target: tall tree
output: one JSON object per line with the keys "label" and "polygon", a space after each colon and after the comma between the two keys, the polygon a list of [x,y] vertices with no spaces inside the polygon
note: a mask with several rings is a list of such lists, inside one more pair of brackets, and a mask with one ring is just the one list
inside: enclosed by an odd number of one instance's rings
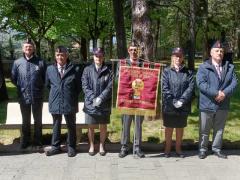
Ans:
{"label": "tall tree", "polygon": [[203,26],[202,24],[203,28],[203,60],[207,59],[209,56],[209,48],[208,33],[208,0],[202,0],[202,4],[203,14],[202,18],[203,20]]}
{"label": "tall tree", "polygon": [[189,45],[188,62],[188,66],[190,69],[194,69],[194,65],[195,51],[196,32],[195,30],[196,18],[195,4],[195,0],[191,0],[189,1],[190,9],[189,7],[190,12],[189,15],[190,13],[189,20]]}
{"label": "tall tree", "polygon": [[115,23],[115,27],[117,43],[117,55],[119,59],[126,57],[127,53],[126,39],[125,28],[124,19],[123,4],[123,0],[113,0],[114,19]]}
{"label": "tall tree", "polygon": [[2,59],[2,47],[0,43],[0,101],[7,100],[8,100],[8,95],[6,86],[5,82],[4,73]]}

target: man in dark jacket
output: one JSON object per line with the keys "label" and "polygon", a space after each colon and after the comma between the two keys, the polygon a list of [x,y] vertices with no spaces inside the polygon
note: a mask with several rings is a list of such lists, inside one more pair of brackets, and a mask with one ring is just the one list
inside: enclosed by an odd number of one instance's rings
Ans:
{"label": "man in dark jacket", "polygon": [[[135,115],[129,115],[123,114],[122,117],[122,127],[121,144],[122,146],[119,155],[120,158],[123,158],[128,155],[129,150],[130,132],[131,123],[135,120],[136,124],[135,125],[135,137],[134,144],[133,144],[135,152],[134,152],[138,157],[143,158],[145,157],[144,153],[142,152],[140,148],[142,137],[142,123],[144,119],[144,116],[138,116],[140,115],[133,116]],[[137,66],[141,66],[141,63],[138,57],[137,46],[135,43],[130,43],[129,47],[128,48],[129,58],[131,59],[127,59],[127,64],[130,66],[134,64]],[[117,74],[118,77],[118,71],[116,74]]]}
{"label": "man in dark jacket", "polygon": [[200,127],[199,150],[199,158],[202,159],[206,158],[206,153],[208,145],[209,135],[210,129],[213,128],[213,137],[212,150],[214,154],[220,158],[227,158],[226,154],[223,154],[221,150],[222,142],[222,138],[229,107],[230,102],[230,98],[233,92],[237,85],[237,80],[236,76],[234,72],[234,66],[227,61],[224,62],[223,59],[224,52],[223,47],[220,41],[216,41],[212,47],[210,52],[211,58],[200,65],[196,78],[197,82],[200,92],[199,102],[200,116]]}
{"label": "man in dark jacket", "polygon": [[62,115],[64,115],[68,130],[68,136],[67,140],[68,148],[68,156],[73,158],[76,154],[76,114],[78,111],[78,95],[80,91],[81,81],[79,73],[78,68],[74,66],[71,62],[69,62],[67,49],[63,46],[58,46],[55,52],[56,64],[51,65],[47,68],[46,77],[46,86],[50,89],[49,98],[49,111],[52,115],[53,119],[53,132],[52,139],[51,148],[45,152],[47,156],[50,156],[61,152],[60,147],[61,143],[60,141],[61,131],[61,127]]}
{"label": "man in dark jacket", "polygon": [[19,100],[22,117],[22,130],[21,147],[22,149],[27,148],[30,144],[30,139],[31,135],[30,131],[31,121],[31,108],[34,119],[34,139],[33,143],[37,146],[41,146],[42,130],[42,112],[43,98],[43,94],[45,75],[45,71],[46,67],[44,61],[34,55],[34,49],[35,51],[34,44],[29,40],[23,44],[23,56],[15,61],[12,68],[12,82],[16,85],[18,93]]}

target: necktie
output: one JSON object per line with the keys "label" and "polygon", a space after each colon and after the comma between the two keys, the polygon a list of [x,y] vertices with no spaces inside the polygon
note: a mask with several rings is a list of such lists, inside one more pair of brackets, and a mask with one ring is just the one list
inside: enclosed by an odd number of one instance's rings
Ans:
{"label": "necktie", "polygon": [[97,73],[100,74],[101,70],[101,68],[97,68]]}
{"label": "necktie", "polygon": [[60,77],[63,78],[64,72],[64,67],[62,65],[60,68]]}
{"label": "necktie", "polygon": [[220,70],[221,66],[220,65],[216,65],[216,69],[219,77],[221,80],[221,68]]}

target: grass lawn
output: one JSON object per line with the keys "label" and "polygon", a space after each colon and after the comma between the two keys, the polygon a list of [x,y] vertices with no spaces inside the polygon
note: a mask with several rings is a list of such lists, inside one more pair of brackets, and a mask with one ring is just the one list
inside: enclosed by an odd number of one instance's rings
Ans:
{"label": "grass lawn", "polygon": [[[240,144],[240,110],[239,112],[240,106],[239,102],[240,100],[240,89],[239,84],[232,98],[231,106],[226,124],[224,136],[224,142],[229,142],[233,143]],[[161,118],[155,120],[145,120],[143,123],[143,141],[158,143],[162,143],[164,140],[164,129],[163,125]],[[185,129],[184,138],[184,142],[189,142],[196,143],[198,140],[198,133],[199,128],[198,123],[199,123],[198,118],[198,114],[199,112],[197,106],[197,99],[195,99],[192,106],[192,112],[188,119],[188,125]],[[111,122],[108,126],[109,137],[108,137],[111,142],[119,142],[121,135],[121,115],[116,108],[112,108]],[[13,130],[4,130],[0,129],[0,143],[8,144],[13,142],[12,141],[16,138],[20,136],[19,131]],[[16,89],[7,78],[7,84],[8,92],[10,99],[9,101],[16,101]],[[7,102],[0,102],[0,123],[4,124],[6,117],[6,112]],[[237,77],[240,78],[240,62],[235,62]],[[52,132],[49,130],[44,130],[45,135]],[[196,62],[196,68],[200,63],[201,62]],[[133,129],[130,130],[133,132]],[[83,131],[86,132],[86,130]]]}

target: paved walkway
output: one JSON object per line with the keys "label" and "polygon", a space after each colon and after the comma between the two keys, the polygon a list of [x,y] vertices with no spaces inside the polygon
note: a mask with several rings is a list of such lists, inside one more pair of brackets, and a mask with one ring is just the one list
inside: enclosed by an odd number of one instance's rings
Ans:
{"label": "paved walkway", "polygon": [[26,151],[24,155],[21,151],[12,151],[6,152],[0,151],[0,179],[3,180],[79,180],[160,180],[182,180],[180,179],[189,180],[240,180],[240,150],[229,150],[225,151],[228,155],[228,159],[220,159],[213,155],[209,155],[206,159],[202,160],[198,159],[196,151],[186,151],[187,157],[183,159],[175,157],[167,158],[163,157],[160,153],[156,152],[152,153],[146,153],[146,158],[142,159],[135,158],[131,155],[128,156],[122,159],[118,157],[118,153],[113,151],[106,154],[106,156],[102,157],[98,154],[91,156],[89,156],[85,149],[84,152],[79,152],[75,158],[68,158],[66,153],[61,154],[50,157],[46,157],[45,154],[31,151]]}

